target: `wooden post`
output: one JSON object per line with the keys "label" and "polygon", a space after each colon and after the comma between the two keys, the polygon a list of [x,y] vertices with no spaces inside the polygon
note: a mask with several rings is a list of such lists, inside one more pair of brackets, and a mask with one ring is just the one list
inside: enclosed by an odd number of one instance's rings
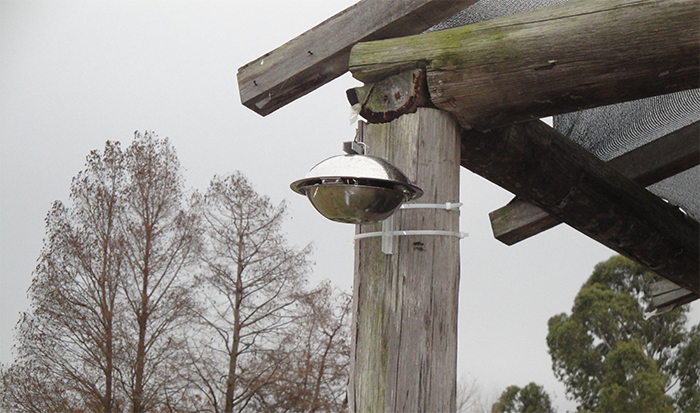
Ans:
{"label": "wooden post", "polygon": [[[456,382],[458,289],[459,283],[459,238],[441,235],[409,235],[394,238],[398,246],[395,254],[385,255],[381,250],[382,237],[358,239],[355,245],[355,260],[353,338],[349,392],[351,412],[455,412]],[[459,202],[460,127],[449,114],[435,109],[419,108],[415,114],[407,114],[389,123],[364,125],[360,135],[368,146],[368,154],[385,158],[399,168],[426,193],[412,203],[425,204]],[[430,230],[459,231],[459,212],[443,209],[402,209],[395,214],[394,230]],[[358,233],[382,231],[382,224],[356,226]]]}

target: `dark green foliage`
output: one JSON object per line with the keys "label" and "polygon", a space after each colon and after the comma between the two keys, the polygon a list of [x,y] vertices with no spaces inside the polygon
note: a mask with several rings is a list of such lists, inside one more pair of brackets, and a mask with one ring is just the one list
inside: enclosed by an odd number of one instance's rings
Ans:
{"label": "dark green foliage", "polygon": [[646,356],[639,344],[633,341],[628,342],[622,341],[616,344],[615,349],[608,354],[603,369],[602,382],[599,403],[595,410],[603,412],[625,412],[660,411],[672,411],[670,398],[664,394],[665,377],[658,369],[654,360]]}
{"label": "dark green foliage", "polygon": [[643,314],[651,310],[649,286],[660,279],[656,274],[624,257],[617,256],[596,266],[592,275],[582,287],[575,300],[571,315],[559,314],[550,319],[547,341],[556,377],[564,383],[570,396],[579,403],[579,410],[607,412],[674,411],[674,398],[666,394],[676,382],[681,385],[675,397],[676,408],[684,412],[697,407],[698,387],[697,375],[693,378],[692,371],[697,372],[698,363],[693,364],[700,355],[700,348],[695,348],[697,329],[694,336],[685,330],[687,307],[677,308],[663,315],[644,320]]}
{"label": "dark green foliage", "polygon": [[675,361],[675,367],[678,373],[680,386],[680,390],[675,394],[676,407],[679,411],[688,412],[700,412],[700,325],[696,325],[692,329],[688,336],[688,340],[685,346],[681,350],[679,355]]}
{"label": "dark green foliage", "polygon": [[515,386],[509,386],[501,395],[498,401],[492,407],[492,413],[552,413],[555,411],[552,406],[550,396],[544,391],[543,387],[532,382],[522,388]]}

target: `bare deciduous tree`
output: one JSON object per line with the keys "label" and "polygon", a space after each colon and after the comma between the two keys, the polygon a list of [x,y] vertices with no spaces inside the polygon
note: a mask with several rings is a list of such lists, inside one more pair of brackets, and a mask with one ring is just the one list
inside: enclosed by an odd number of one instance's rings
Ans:
{"label": "bare deciduous tree", "polygon": [[322,412],[341,412],[347,409],[347,386],[349,375],[350,345],[350,321],[352,306],[352,297],[346,293],[332,289],[327,281],[300,299],[300,317],[295,323],[294,328],[290,330],[290,337],[280,351],[274,354],[284,366],[274,386],[270,386],[265,406],[267,411]]}
{"label": "bare deciduous tree", "polygon": [[267,197],[260,196],[240,173],[213,179],[205,196],[195,194],[186,206],[177,156],[169,142],[150,133],[139,134],[123,153],[118,143],[107,142],[103,154],[95,151],[88,156],[86,169],[73,178],[69,204],[56,202],[46,218],[46,237],[30,290],[31,306],[17,325],[17,359],[9,368],[0,370],[0,408],[9,412],[104,413],[130,412],[227,413],[237,411],[344,411],[349,359],[350,296],[334,290],[326,282],[310,292],[306,286],[311,248],[291,248],[280,231],[286,205],[273,206]]}
{"label": "bare deciduous tree", "polygon": [[303,290],[310,264],[308,259],[310,247],[300,250],[289,247],[280,231],[285,209],[284,203],[274,207],[268,198],[257,194],[245,177],[238,173],[223,178],[215,176],[205,196],[202,210],[207,229],[205,254],[206,272],[202,279],[207,311],[200,316],[209,333],[193,345],[193,354],[207,368],[197,368],[195,374],[202,385],[212,411],[229,413],[242,410],[256,401],[254,396],[277,378],[280,363],[272,363],[269,355],[277,351],[282,344],[286,329],[296,316],[293,309]]}
{"label": "bare deciduous tree", "polygon": [[464,376],[458,380],[457,387],[457,413],[491,413],[491,407],[498,398],[496,395],[485,395],[476,378]]}
{"label": "bare deciduous tree", "polygon": [[124,234],[123,247],[124,268],[128,274],[123,285],[124,296],[130,315],[127,326],[129,335],[136,338],[136,346],[130,340],[124,348],[128,369],[121,377],[121,383],[130,398],[133,413],[150,411],[163,402],[163,395],[179,385],[173,381],[173,372],[182,367],[171,363],[180,359],[176,354],[182,347],[180,327],[189,320],[193,306],[191,291],[193,287],[192,278],[183,271],[194,263],[198,257],[200,242],[196,215],[183,210],[182,180],[175,150],[167,140],[159,140],[150,133],[137,134],[125,154],[125,168],[128,179],[125,194],[125,212],[121,221],[121,228]]}
{"label": "bare deciduous tree", "polygon": [[116,333],[116,317],[119,311],[117,296],[122,281],[121,238],[116,228],[119,217],[124,178],[121,152],[118,143],[107,142],[103,155],[94,150],[87,158],[87,168],[74,178],[71,185],[70,206],[55,202],[46,219],[46,239],[29,292],[33,310],[24,314],[17,326],[18,359],[5,376],[7,380],[15,381],[12,394],[6,393],[18,411],[78,411],[82,409],[112,413],[117,409],[119,401],[114,389]]}
{"label": "bare deciduous tree", "polygon": [[153,410],[166,402],[166,394],[177,391],[178,383],[172,381],[170,373],[179,367],[171,365],[184,357],[174,357],[179,348],[180,324],[189,316],[191,283],[182,270],[197,257],[198,231],[194,215],[183,211],[180,171],[175,152],[167,140],[160,140],[150,133],[138,134],[124,154],[117,143],[107,142],[103,154],[95,151],[87,157],[87,168],[74,178],[71,185],[70,204],[55,203],[46,219],[46,238],[30,290],[31,309],[22,316],[17,328],[17,360],[3,375],[3,398],[8,410],[33,412],[115,412],[127,409],[137,413]]}

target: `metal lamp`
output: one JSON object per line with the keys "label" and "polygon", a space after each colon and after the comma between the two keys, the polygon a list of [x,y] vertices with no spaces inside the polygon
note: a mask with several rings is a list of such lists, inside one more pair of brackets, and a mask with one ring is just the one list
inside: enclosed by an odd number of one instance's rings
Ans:
{"label": "metal lamp", "polygon": [[328,219],[338,222],[358,224],[379,222],[389,217],[404,203],[423,195],[423,191],[409,181],[403,172],[384,159],[367,155],[353,154],[335,156],[322,161],[311,169],[304,178],[293,182],[290,186],[292,190],[307,197],[318,212]]}

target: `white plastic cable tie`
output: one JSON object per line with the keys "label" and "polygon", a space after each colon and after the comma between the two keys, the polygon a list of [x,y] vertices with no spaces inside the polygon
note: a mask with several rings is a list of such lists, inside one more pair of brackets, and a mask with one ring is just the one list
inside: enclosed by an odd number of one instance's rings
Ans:
{"label": "white plastic cable tie", "polygon": [[[396,231],[392,231],[390,235],[397,236],[424,235],[428,236],[432,235],[439,236],[449,236],[458,238],[462,239],[468,237],[468,233],[464,232],[459,232],[436,230],[400,230]],[[377,232],[373,232],[358,234],[354,235],[354,239],[361,239],[373,237],[379,237],[387,235],[387,232],[381,231]]]}
{"label": "white plastic cable tie", "polygon": [[460,202],[454,203],[448,202],[443,204],[402,204],[400,209],[438,209],[453,210],[459,212],[460,207],[464,204]]}
{"label": "white plastic cable tie", "polygon": [[468,233],[462,232],[458,232],[438,230],[401,230],[397,231],[393,231],[395,236],[416,235],[423,235],[448,236],[455,237],[461,239],[468,237]]}

